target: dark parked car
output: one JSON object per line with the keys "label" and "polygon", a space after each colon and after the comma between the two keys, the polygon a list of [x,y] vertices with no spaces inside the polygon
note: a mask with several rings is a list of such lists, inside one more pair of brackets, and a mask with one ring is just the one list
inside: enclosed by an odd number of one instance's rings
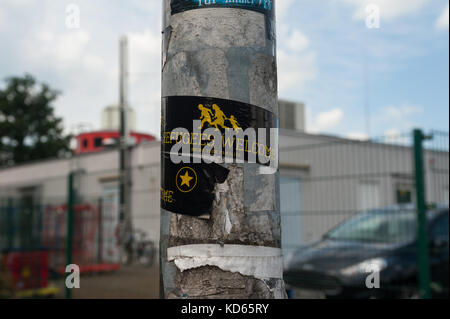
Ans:
{"label": "dark parked car", "polygon": [[[360,213],[339,225],[324,236],[321,241],[300,249],[295,252],[285,270],[284,275],[287,286],[300,290],[320,292],[324,297],[333,298],[406,298],[418,296],[417,232],[416,211],[412,206],[398,206],[373,210]],[[448,298],[449,248],[449,215],[448,208],[439,208],[427,212],[429,246],[429,255],[433,296]],[[373,276],[368,280],[368,275],[379,274],[379,287],[375,288],[368,288],[366,280],[376,282],[377,278]]]}

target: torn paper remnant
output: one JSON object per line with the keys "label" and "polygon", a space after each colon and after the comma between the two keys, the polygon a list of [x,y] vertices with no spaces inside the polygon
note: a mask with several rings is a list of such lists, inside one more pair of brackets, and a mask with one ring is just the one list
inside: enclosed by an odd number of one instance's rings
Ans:
{"label": "torn paper remnant", "polygon": [[213,244],[206,244],[204,245],[188,245],[168,248],[167,255],[169,261],[174,261],[176,266],[182,271],[207,266],[215,266],[225,271],[236,272],[246,276],[251,276],[260,279],[282,279],[282,274],[283,270],[281,249],[277,248],[256,246],[234,245],[226,245],[222,246]]}

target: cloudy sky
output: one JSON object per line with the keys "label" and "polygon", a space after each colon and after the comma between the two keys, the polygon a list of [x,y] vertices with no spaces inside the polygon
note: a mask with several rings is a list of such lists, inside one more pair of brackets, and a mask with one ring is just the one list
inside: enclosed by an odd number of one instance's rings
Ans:
{"label": "cloudy sky", "polygon": [[[405,132],[414,127],[449,131],[449,1],[443,0],[277,0],[279,85],[279,97],[305,102],[307,106],[307,127],[310,132],[328,133],[359,138],[368,135],[376,136]],[[64,92],[55,104],[57,114],[63,117],[68,132],[81,123],[89,123],[94,128],[100,128],[101,111],[106,105],[118,102],[118,38],[124,33],[130,38],[130,102],[137,112],[137,126],[139,130],[159,134],[161,0],[0,0],[0,78],[28,73]],[[366,28],[368,4],[376,4],[380,10],[380,28]],[[80,9],[80,27],[75,29],[66,27],[72,3]],[[370,132],[365,120],[364,105],[370,105]]]}

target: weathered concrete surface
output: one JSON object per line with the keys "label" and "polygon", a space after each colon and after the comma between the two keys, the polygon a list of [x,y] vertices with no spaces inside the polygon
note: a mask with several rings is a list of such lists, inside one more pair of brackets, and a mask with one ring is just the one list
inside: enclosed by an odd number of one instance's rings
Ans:
{"label": "weathered concrete surface", "polygon": [[[170,0],[164,0],[162,79],[162,97],[187,95],[228,99],[255,105],[278,115],[277,90],[276,44],[273,34],[268,30],[265,16],[260,13],[247,10],[223,8],[200,9],[188,11],[171,16],[170,11]],[[216,187],[216,198],[211,218],[207,220],[178,215],[161,210],[161,265],[164,289],[163,296],[170,298],[280,298],[285,297],[283,281],[279,279],[263,280],[225,271],[217,267],[207,266],[181,272],[173,263],[167,261],[167,248],[195,244],[213,244],[222,245],[229,244],[281,248],[281,236],[279,210],[278,174],[268,175],[259,175],[259,164],[234,164],[225,166],[231,171],[225,183]]]}
{"label": "weathered concrete surface", "polygon": [[177,272],[175,280],[177,290],[169,292],[167,298],[179,298],[180,295],[184,298],[199,299],[211,298],[209,299],[240,299],[244,296],[249,299],[268,299],[272,297],[272,293],[267,285],[263,281],[236,273],[227,272],[215,267],[202,267],[204,268],[195,269],[183,273]]}
{"label": "weathered concrete surface", "polygon": [[[171,214],[169,247],[181,246],[191,244],[236,244],[273,247],[280,247],[280,239],[279,222],[276,211],[274,207],[270,210],[246,210],[244,206],[245,195],[244,188],[244,168],[234,165],[230,167],[230,175],[226,182],[228,191],[226,193],[216,192],[217,196],[213,211],[210,219],[206,220],[188,216]],[[259,178],[267,180],[266,183],[260,183],[257,188],[255,183],[254,185],[253,192],[258,192],[263,196],[254,197],[254,193],[249,192],[248,196],[254,199],[252,200],[248,199],[254,209],[259,204],[257,203],[262,202],[261,207],[265,208],[275,202],[265,203],[265,198],[273,199],[274,183],[270,175],[260,175]],[[231,223],[231,229],[228,233],[225,226],[227,219],[226,212],[228,212],[229,219]]]}

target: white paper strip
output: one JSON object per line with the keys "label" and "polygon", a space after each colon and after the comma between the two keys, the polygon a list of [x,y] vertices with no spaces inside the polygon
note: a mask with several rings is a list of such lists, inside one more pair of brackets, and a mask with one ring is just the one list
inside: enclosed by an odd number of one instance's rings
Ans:
{"label": "white paper strip", "polygon": [[186,270],[207,266],[215,266],[225,271],[237,272],[245,276],[252,276],[259,279],[281,279],[283,270],[281,249],[277,248],[256,246],[232,245],[226,245],[222,246],[214,244],[206,244],[204,245],[188,245],[168,248],[167,253],[169,261],[174,261],[176,265],[182,272]]}

